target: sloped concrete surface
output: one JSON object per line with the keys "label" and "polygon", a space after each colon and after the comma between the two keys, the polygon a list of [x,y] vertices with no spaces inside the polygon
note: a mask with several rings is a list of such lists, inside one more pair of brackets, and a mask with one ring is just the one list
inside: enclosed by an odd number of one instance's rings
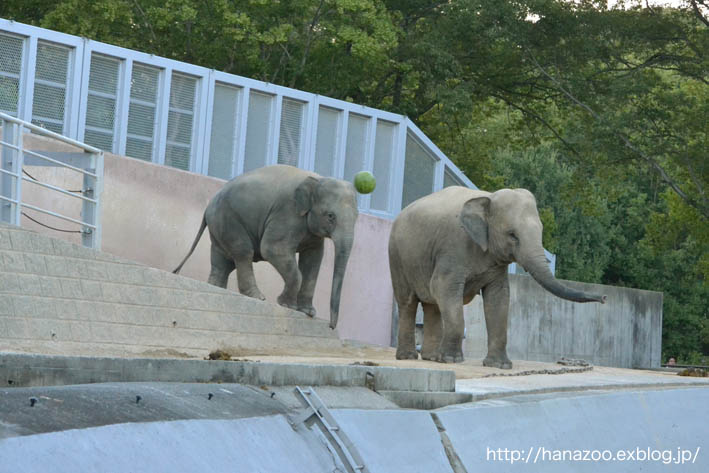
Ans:
{"label": "sloped concrete surface", "polygon": [[112,424],[193,419],[235,419],[288,413],[289,409],[275,396],[271,397],[268,389],[232,384],[170,383],[108,383],[102,384],[50,387],[0,389],[0,438],[76,429],[83,429]]}
{"label": "sloped concrete surface", "polygon": [[[292,386],[253,386],[227,383],[219,384],[185,383],[103,383],[86,385],[0,389],[0,439],[11,437],[94,427],[119,423],[167,421],[195,419],[235,419],[264,416],[293,414],[302,408]],[[398,407],[367,388],[324,386],[317,389],[318,394],[330,408],[390,409]]]}
{"label": "sloped concrete surface", "polygon": [[448,473],[452,472],[435,425],[429,413],[424,411],[392,410],[371,411],[350,409],[340,409],[332,412],[338,423],[357,447],[367,466],[372,472],[407,472]]}
{"label": "sloped concrete surface", "polygon": [[335,471],[336,463],[315,432],[308,430],[297,432],[292,429],[283,415],[236,420],[194,420],[132,424],[120,424],[82,430],[71,430],[27,437],[12,438],[0,441],[0,473],[21,472],[26,473],[67,472],[137,473],[168,472],[174,473],[217,472],[329,473]]}
{"label": "sloped concrete surface", "polygon": [[567,395],[551,394],[500,399],[460,405],[436,411],[467,471],[506,472],[513,471],[576,472],[619,471],[665,472],[670,471],[709,472],[709,440],[707,426],[709,415],[709,389],[701,387],[694,388],[607,392]]}

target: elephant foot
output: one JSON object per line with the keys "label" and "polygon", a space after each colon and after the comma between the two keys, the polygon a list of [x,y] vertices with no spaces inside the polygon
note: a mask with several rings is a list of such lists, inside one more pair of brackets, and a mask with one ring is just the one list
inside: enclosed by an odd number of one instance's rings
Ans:
{"label": "elephant foot", "polygon": [[316,316],[316,309],[311,305],[308,306],[298,305],[296,309],[297,310],[307,315],[312,318]]}
{"label": "elephant foot", "polygon": [[258,288],[254,288],[254,289],[241,290],[239,291],[242,295],[264,301],[266,300],[265,296],[262,294]]}
{"label": "elephant foot", "polygon": [[396,355],[396,359],[403,360],[410,359],[417,360],[418,358],[418,353],[415,349],[413,350],[397,350]]}
{"label": "elephant foot", "polygon": [[482,362],[483,366],[504,369],[512,369],[512,362],[505,356],[504,358],[500,357],[500,358],[488,356]]}
{"label": "elephant foot", "polygon": [[433,352],[426,352],[422,351],[421,355],[421,359],[423,360],[434,361],[438,361],[440,357],[440,354]]}
{"label": "elephant foot", "polygon": [[277,303],[282,306],[296,311],[300,311],[300,309],[298,305],[290,299],[286,298],[281,295],[277,299]]}
{"label": "elephant foot", "polygon": [[450,353],[448,354],[444,353],[439,355],[435,361],[443,363],[459,363],[464,361],[464,357],[462,353]]}

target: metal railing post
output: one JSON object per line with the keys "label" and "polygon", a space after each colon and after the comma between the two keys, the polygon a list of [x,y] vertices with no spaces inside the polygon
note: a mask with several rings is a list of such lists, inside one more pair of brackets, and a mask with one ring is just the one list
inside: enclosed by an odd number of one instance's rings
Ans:
{"label": "metal railing post", "polygon": [[13,219],[13,224],[19,226],[21,223],[22,207],[21,209],[22,197],[22,173],[24,160],[23,145],[23,128],[22,124],[19,124],[14,127],[15,131],[15,139],[12,141],[17,145],[18,149],[16,155],[16,159],[13,160],[13,169],[15,176],[15,190],[13,198],[16,202],[14,206]]}

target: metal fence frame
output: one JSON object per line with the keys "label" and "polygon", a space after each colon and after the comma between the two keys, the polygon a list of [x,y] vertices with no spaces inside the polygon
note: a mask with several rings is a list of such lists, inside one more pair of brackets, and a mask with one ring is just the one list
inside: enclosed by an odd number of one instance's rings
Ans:
{"label": "metal fence frame", "polygon": [[16,22],[0,19],[0,32],[24,39],[23,59],[17,117],[31,123],[38,41],[49,42],[71,48],[71,73],[67,84],[66,110],[63,134],[79,142],[85,141],[89,75],[92,54],[96,53],[120,60],[120,79],[116,116],[115,145],[111,152],[125,156],[132,65],[139,63],[161,69],[153,163],[164,164],[170,83],[173,72],[187,75],[197,79],[196,103],[193,122],[192,150],[188,171],[208,175],[214,92],[216,84],[229,85],[241,89],[239,136],[240,140],[231,178],[243,171],[245,138],[250,91],[255,91],[271,95],[274,99],[271,117],[269,151],[265,164],[275,164],[277,160],[282,103],[284,99],[294,99],[304,104],[303,137],[298,161],[301,168],[313,171],[319,112],[320,106],[339,111],[341,117],[338,152],[334,159],[334,177],[343,178],[348,119],[353,114],[367,118],[368,131],[363,166],[365,170],[373,171],[374,151],[378,121],[383,120],[396,126],[395,141],[390,162],[390,181],[379,185],[388,188],[387,209],[373,209],[370,195],[360,196],[359,203],[361,211],[392,220],[400,211],[404,180],[403,172],[406,155],[406,135],[411,135],[428,150],[435,163],[435,179],[431,187],[434,192],[443,188],[443,180],[446,169],[462,185],[475,188],[473,184],[407,117],[377,109],[222,72]]}
{"label": "metal fence frame", "polygon": [[[0,163],[0,220],[20,227],[23,207],[67,221],[81,226],[82,242],[84,246],[99,250],[101,246],[102,229],[101,222],[101,198],[103,187],[103,151],[71,139],[0,112]],[[80,200],[82,204],[81,219],[77,219],[43,208],[28,203],[23,200],[23,183],[26,181],[64,195]],[[83,175],[83,186],[81,192],[73,192],[35,179],[23,172],[27,157],[34,158],[34,165],[43,166],[60,166]],[[61,153],[39,152],[26,149],[23,142],[25,130],[52,138],[81,149],[84,153]]]}

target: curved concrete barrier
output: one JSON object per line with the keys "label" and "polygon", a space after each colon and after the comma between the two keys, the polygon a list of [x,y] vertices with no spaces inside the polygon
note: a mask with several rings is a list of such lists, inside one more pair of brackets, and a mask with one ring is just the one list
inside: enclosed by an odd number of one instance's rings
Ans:
{"label": "curved concrete barrier", "polygon": [[578,472],[619,471],[665,472],[670,471],[709,472],[709,439],[707,427],[709,416],[709,388],[689,388],[646,391],[630,391],[566,395],[554,394],[539,396],[528,396],[456,406],[442,409],[437,414],[467,471],[506,472],[511,471]]}
{"label": "curved concrete barrier", "polygon": [[50,471],[58,473],[91,472],[121,473],[142,472],[160,472],[189,473],[201,471],[220,472],[280,472],[307,473],[332,472],[336,466],[332,457],[322,444],[315,432],[308,430],[294,432],[283,415],[235,420],[197,420],[128,424],[120,424],[81,430],[70,430],[26,437],[16,437],[0,441],[0,472],[21,471],[27,473],[42,473]]}
{"label": "curved concrete barrier", "polygon": [[[461,405],[432,412],[400,409],[329,409],[333,416],[359,452],[369,473],[454,473],[528,471],[539,472],[654,471],[709,472],[709,447],[706,427],[709,416],[709,388],[694,388],[531,395]],[[203,419],[120,424],[0,439],[0,473],[20,471],[29,473],[91,471],[130,473],[162,471],[180,472],[207,471],[213,472],[310,473],[346,471],[317,428],[292,427],[284,414],[226,420]],[[175,399],[167,402],[180,404],[186,401]],[[51,402],[51,397],[41,398],[42,403]]]}

